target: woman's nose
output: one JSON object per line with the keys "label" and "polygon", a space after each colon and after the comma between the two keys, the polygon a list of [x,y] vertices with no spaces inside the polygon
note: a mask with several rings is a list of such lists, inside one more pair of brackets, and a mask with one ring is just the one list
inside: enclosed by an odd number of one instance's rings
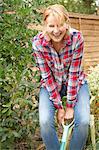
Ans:
{"label": "woman's nose", "polygon": [[55,27],[54,29],[54,33],[58,33],[59,31],[58,27]]}

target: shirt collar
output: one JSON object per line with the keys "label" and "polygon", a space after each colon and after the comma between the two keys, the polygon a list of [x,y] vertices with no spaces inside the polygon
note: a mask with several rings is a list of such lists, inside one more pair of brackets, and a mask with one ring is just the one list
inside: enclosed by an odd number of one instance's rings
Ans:
{"label": "shirt collar", "polygon": [[64,44],[67,45],[71,45],[72,43],[72,35],[69,31],[69,29],[64,37]]}

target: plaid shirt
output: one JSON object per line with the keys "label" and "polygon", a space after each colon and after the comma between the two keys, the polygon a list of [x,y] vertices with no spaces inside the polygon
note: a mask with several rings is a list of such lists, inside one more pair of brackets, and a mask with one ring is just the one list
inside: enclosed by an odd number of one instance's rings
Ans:
{"label": "plaid shirt", "polygon": [[49,93],[50,99],[51,100],[53,101],[54,105],[57,109],[62,108],[62,102],[61,97],[59,91],[60,93],[63,84],[65,84],[67,87],[67,99],[66,106],[69,107],[74,107],[76,102],[77,102],[77,94],[80,87],[85,81],[85,75],[81,69],[81,62],[83,54],[83,47],[84,43],[83,38],[81,32],[78,31],[72,28],[70,28],[70,30],[66,36],[65,35],[63,45],[61,49],[58,53],[57,53],[53,47],[51,41],[47,41],[46,37],[42,36],[42,32],[41,32],[34,37],[33,40],[32,44],[33,46],[33,55],[36,61],[38,67],[39,67],[42,79],[41,80],[41,86],[46,88],[47,89]]}

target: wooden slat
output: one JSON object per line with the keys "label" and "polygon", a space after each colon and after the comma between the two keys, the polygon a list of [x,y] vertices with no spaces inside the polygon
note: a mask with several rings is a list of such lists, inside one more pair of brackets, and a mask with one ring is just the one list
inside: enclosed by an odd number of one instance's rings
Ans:
{"label": "wooden slat", "polygon": [[90,58],[95,59],[93,58],[99,59],[99,53],[92,53],[88,54],[90,53],[85,53],[84,56],[85,59],[89,58],[90,60]]}
{"label": "wooden slat", "polygon": [[[81,22],[82,26],[87,24],[88,25],[97,25],[98,26],[99,25],[99,21],[97,20],[93,20],[87,19],[89,20],[83,19],[81,19]],[[70,21],[71,24],[78,24],[79,22],[79,18],[71,18]]]}
{"label": "wooden slat", "polygon": [[92,58],[94,59],[89,58],[85,58],[84,61],[85,62],[99,62],[99,59],[97,58]]}
{"label": "wooden slat", "polygon": [[86,48],[87,47],[92,47],[96,46],[94,47],[99,46],[99,41],[95,42],[89,41],[91,42],[86,42],[86,40],[84,44]]}
{"label": "wooden slat", "polygon": [[74,13],[69,12],[70,19],[71,18],[82,18],[86,19],[99,20],[99,16],[93,15],[88,15],[84,14]]}
{"label": "wooden slat", "polygon": [[75,23],[74,23],[70,25],[72,26],[70,27],[79,28],[79,24]]}
{"label": "wooden slat", "polygon": [[[89,32],[89,30],[93,31],[97,32],[95,31],[99,31],[99,26],[97,25],[87,25],[89,24],[82,25],[81,23],[81,27],[80,30],[83,31],[84,30],[88,30]],[[78,24],[76,23],[71,23],[71,27],[77,28],[75,27],[79,28],[79,22]]]}
{"label": "wooden slat", "polygon": [[93,37],[95,36],[89,37],[91,36],[85,36],[84,39],[86,42],[99,42],[99,37]]}
{"label": "wooden slat", "polygon": [[98,36],[99,38],[99,31],[95,30],[97,31],[89,30],[82,30],[82,31],[83,36],[93,36],[91,37],[96,36],[97,37]]}
{"label": "wooden slat", "polygon": [[[93,20],[89,19],[85,20],[87,19],[81,19],[81,24],[83,25],[87,24],[88,25],[99,25],[99,21],[97,20]],[[73,25],[73,23],[76,24],[74,23],[79,23],[79,18],[70,18],[70,21]]]}
{"label": "wooden slat", "polygon": [[89,19],[85,20],[87,19],[81,19],[82,26],[84,24],[93,25],[91,24],[98,25],[99,25],[99,20],[95,20]]}
{"label": "wooden slat", "polygon": [[84,45],[84,49],[87,50],[93,49],[95,51],[99,51],[99,46],[91,45],[90,43],[90,46],[88,46]]}
{"label": "wooden slat", "polygon": [[[90,43],[90,45],[86,45],[84,43],[84,48],[88,50],[89,48],[89,50],[92,49],[94,50],[95,48],[95,51],[99,51],[99,44],[97,41],[98,44],[96,45],[94,45]],[[86,44],[88,43],[89,44],[89,42],[86,42]]]}
{"label": "wooden slat", "polygon": [[99,32],[99,26],[97,25],[93,25],[95,24],[91,25],[86,24],[81,26],[81,30],[87,30],[85,29],[90,30],[97,31],[98,30]]}
{"label": "wooden slat", "polygon": [[99,47],[86,47],[88,48],[84,47],[84,53],[99,53]]}
{"label": "wooden slat", "polygon": [[73,24],[78,24],[79,22],[79,18],[70,18],[70,23]]}

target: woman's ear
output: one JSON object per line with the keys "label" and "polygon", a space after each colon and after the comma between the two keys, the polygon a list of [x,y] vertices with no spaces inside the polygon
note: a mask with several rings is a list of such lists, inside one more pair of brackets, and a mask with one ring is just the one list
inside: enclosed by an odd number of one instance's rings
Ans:
{"label": "woman's ear", "polygon": [[69,29],[69,24],[65,23],[64,24],[65,29],[69,30],[67,29]]}

